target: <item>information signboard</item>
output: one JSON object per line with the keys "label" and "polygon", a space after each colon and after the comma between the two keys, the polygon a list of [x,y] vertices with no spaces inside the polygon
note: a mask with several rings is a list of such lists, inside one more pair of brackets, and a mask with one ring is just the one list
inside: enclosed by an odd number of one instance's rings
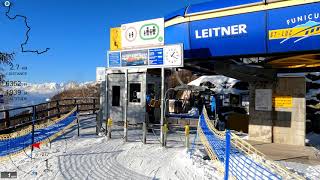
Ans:
{"label": "information signboard", "polygon": [[121,68],[144,67],[149,68],[172,67],[183,67],[183,44],[176,44],[174,45],[163,46],[148,48],[143,48],[130,50],[116,51],[109,51],[107,54],[107,68]]}
{"label": "information signboard", "polygon": [[163,48],[156,48],[154,49],[149,49],[149,65],[163,65]]}
{"label": "information signboard", "polygon": [[107,66],[110,67],[121,67],[121,55],[120,57],[121,53],[119,51],[115,52],[109,51],[107,55],[107,62],[108,62]]}
{"label": "information signboard", "polygon": [[142,49],[144,50],[139,50],[125,51],[121,52],[121,58],[122,66],[143,66],[148,64],[148,49]]}

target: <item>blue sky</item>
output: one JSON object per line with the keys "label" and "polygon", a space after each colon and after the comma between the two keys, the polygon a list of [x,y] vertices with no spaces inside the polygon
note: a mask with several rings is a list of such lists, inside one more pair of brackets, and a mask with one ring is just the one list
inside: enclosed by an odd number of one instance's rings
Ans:
{"label": "blue sky", "polygon": [[1,40],[0,45],[0,51],[16,52],[15,63],[28,67],[28,75],[25,80],[32,83],[55,82],[63,82],[74,81],[81,82],[95,80],[95,68],[98,66],[105,66],[106,62],[106,52],[109,48],[109,28],[119,26],[124,23],[137,21],[161,17],[173,11],[183,7],[189,4],[204,2],[209,0],[106,0],[11,0],[12,5],[11,16],[18,14],[27,16],[29,25],[31,26],[30,39],[25,49],[38,50],[43,50],[48,47],[51,49],[46,53],[41,55],[20,52],[20,43],[24,41],[25,26],[22,20],[10,21],[5,17],[6,8],[3,6],[4,0],[0,0],[0,36]]}

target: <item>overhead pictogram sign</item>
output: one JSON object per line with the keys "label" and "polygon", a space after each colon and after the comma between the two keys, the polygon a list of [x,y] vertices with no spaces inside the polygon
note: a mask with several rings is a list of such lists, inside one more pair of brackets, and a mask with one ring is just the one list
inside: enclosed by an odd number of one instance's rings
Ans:
{"label": "overhead pictogram sign", "polygon": [[121,35],[122,49],[129,49],[145,47],[156,46],[160,46],[164,45],[164,19],[162,18],[157,18],[159,19],[155,19],[137,22],[125,24],[121,25]]}

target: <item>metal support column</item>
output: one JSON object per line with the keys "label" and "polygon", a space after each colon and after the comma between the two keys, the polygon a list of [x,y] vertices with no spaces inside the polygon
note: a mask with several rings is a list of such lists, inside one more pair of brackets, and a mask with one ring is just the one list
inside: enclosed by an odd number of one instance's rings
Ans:
{"label": "metal support column", "polygon": [[124,106],[124,141],[127,142],[128,140],[128,136],[127,138],[128,133],[128,129],[127,114],[128,98],[128,71],[126,68],[125,73],[125,91]]}
{"label": "metal support column", "polygon": [[[103,96],[104,100],[102,102],[102,106],[101,106],[103,110],[103,117],[102,115],[103,120],[101,120],[107,122],[107,120],[109,117],[109,108],[108,99],[109,101],[108,96],[108,74],[106,71],[105,78],[105,86],[102,87],[105,87],[101,89],[103,89],[102,93],[104,93],[104,98]],[[106,122],[105,134],[107,135],[107,124]]]}
{"label": "metal support column", "polygon": [[164,115],[165,117],[164,112],[165,112],[164,109],[164,102],[165,104],[164,97],[164,87],[165,73],[164,68],[161,68],[161,127],[160,138],[162,146],[165,146],[164,131],[163,133],[164,129]]}

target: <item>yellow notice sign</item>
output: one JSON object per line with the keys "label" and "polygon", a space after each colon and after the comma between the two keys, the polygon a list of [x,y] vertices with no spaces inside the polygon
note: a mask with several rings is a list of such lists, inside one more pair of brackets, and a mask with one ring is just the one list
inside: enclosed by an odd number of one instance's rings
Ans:
{"label": "yellow notice sign", "polygon": [[276,108],[292,108],[293,106],[293,98],[290,96],[275,96],[277,97],[273,97],[273,106]]}
{"label": "yellow notice sign", "polygon": [[121,48],[121,29],[119,28],[111,28],[110,31],[110,50],[113,51],[117,50],[121,50],[122,46]]}

